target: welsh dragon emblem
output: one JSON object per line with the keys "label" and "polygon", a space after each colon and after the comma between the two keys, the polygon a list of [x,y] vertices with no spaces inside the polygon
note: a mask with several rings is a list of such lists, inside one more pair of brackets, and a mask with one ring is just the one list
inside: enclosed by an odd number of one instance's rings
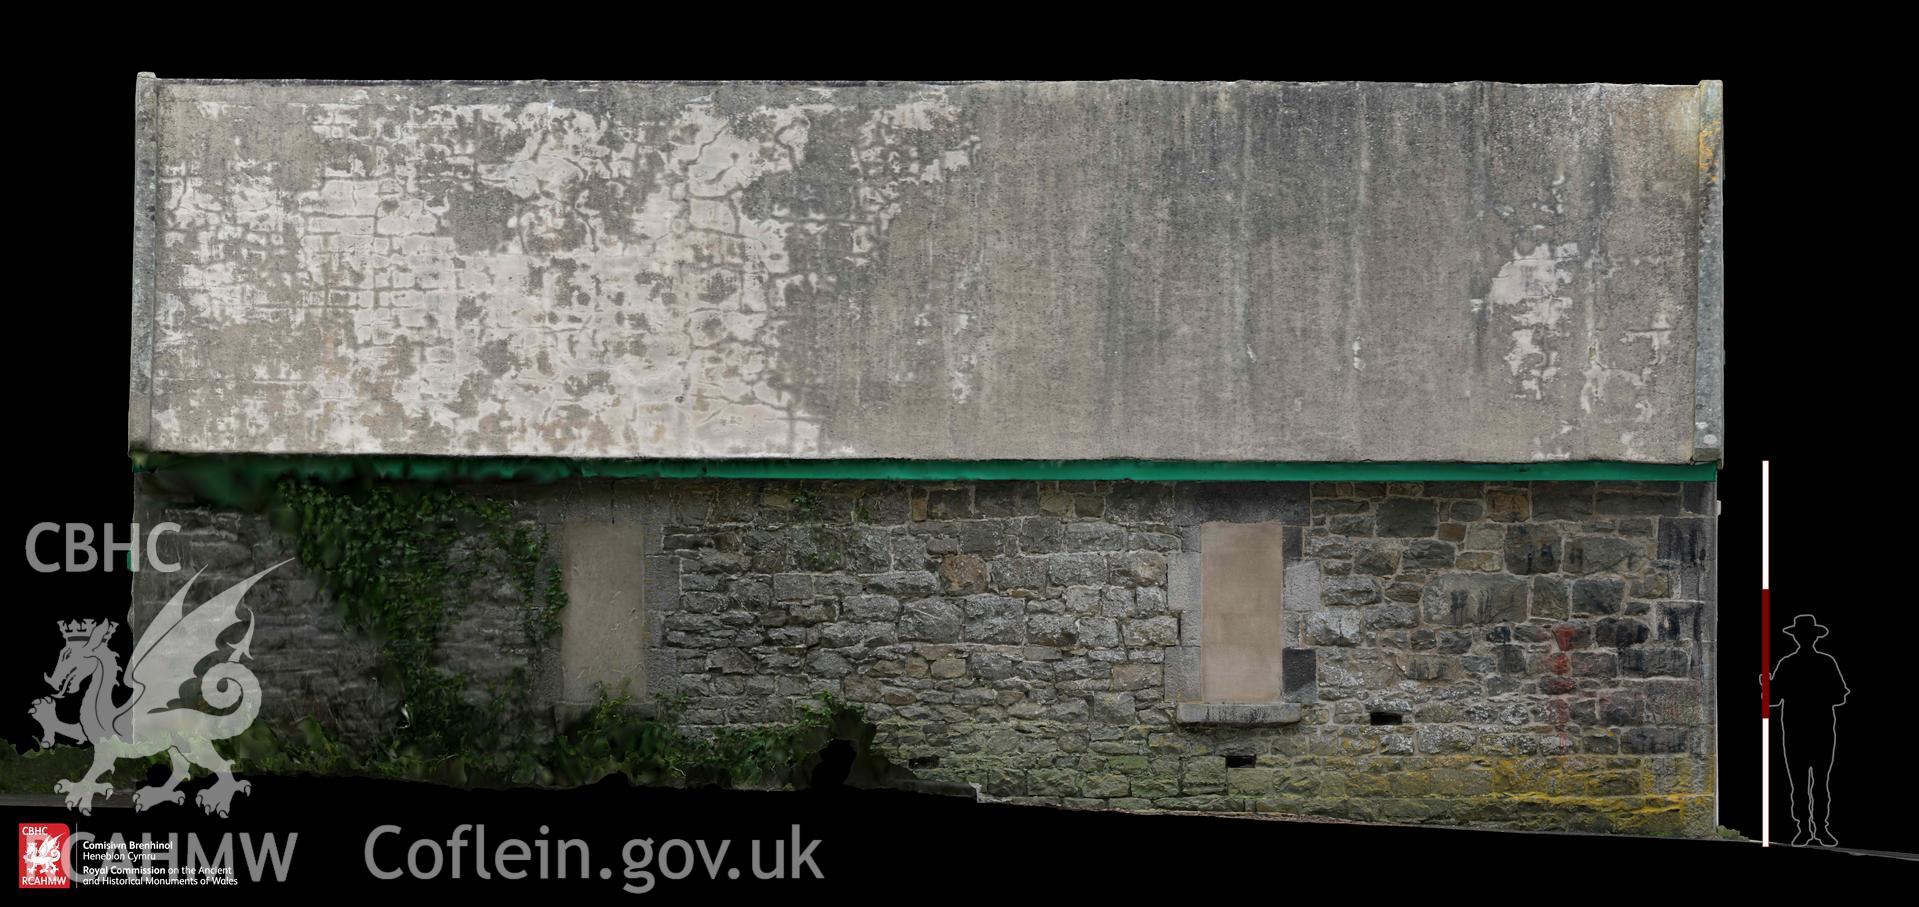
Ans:
{"label": "welsh dragon emblem", "polygon": [[21,858],[25,866],[25,872],[27,880],[38,879],[44,881],[56,881],[60,874],[60,863],[62,858],[61,835],[48,835],[31,839],[25,845]]}
{"label": "welsh dragon emblem", "polygon": [[[248,793],[251,783],[234,779],[230,764],[211,743],[237,735],[251,725],[260,707],[260,687],[254,674],[239,661],[250,657],[254,615],[239,616],[239,604],[250,587],[284,561],[239,582],[188,612],[184,603],[198,573],[188,580],[153,619],[134,646],[126,673],[126,694],[116,696],[121,685],[118,657],[108,645],[119,624],[89,620],[58,623],[66,644],[47,682],[56,692],[35,700],[29,713],[42,725],[41,747],[51,747],[61,735],[94,746],[93,764],[79,779],[56,781],[55,790],[66,795],[66,805],[90,816],[94,796],[111,798],[112,788],[102,780],[118,760],[147,757],[167,750],[171,758],[171,773],[164,784],[137,788],[131,796],[138,811],[163,803],[184,804],[184,793],[177,789],[194,764],[216,776],[215,782],[194,798],[207,812],[227,816],[235,793]],[[77,723],[62,721],[56,713],[56,702],[86,687]],[[223,658],[219,637],[244,621],[246,634]],[[202,711],[187,704],[197,699],[219,712]],[[198,696],[188,700],[188,686],[198,686]]]}

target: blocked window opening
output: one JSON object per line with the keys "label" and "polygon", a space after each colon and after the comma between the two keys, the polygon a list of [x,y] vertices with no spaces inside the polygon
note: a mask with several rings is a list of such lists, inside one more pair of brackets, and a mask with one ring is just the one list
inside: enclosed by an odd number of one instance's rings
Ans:
{"label": "blocked window opening", "polygon": [[1284,646],[1282,615],[1284,529],[1278,522],[1261,523],[1205,523],[1201,528],[1201,587],[1203,623],[1200,658],[1202,699],[1208,703],[1275,703],[1282,699],[1282,653]]}
{"label": "blocked window opening", "polygon": [[600,686],[616,697],[623,691],[642,701],[647,696],[645,672],[646,638],[643,607],[644,555],[641,526],[629,524],[570,522],[564,526],[563,539],[567,607],[562,610],[561,669],[563,699],[580,702],[596,700]]}

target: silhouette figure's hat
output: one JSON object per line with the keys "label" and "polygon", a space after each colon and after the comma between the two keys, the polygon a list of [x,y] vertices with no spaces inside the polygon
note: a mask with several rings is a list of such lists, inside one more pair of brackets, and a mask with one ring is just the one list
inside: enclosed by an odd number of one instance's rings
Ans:
{"label": "silhouette figure's hat", "polygon": [[1803,642],[1808,642],[1822,638],[1829,635],[1829,629],[1822,625],[1810,614],[1801,614],[1796,617],[1794,623],[1783,631],[1789,635]]}

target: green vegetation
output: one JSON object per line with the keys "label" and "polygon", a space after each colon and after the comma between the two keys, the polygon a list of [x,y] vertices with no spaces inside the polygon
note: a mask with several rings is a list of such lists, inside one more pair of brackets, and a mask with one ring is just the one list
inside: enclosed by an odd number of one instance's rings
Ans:
{"label": "green vegetation", "polygon": [[[305,570],[324,584],[350,628],[377,642],[382,658],[382,683],[400,699],[384,733],[369,745],[350,745],[313,717],[281,728],[262,720],[224,745],[246,773],[353,774],[481,786],[588,784],[617,773],[636,783],[762,787],[801,784],[814,756],[835,738],[853,740],[865,752],[874,734],[861,709],[824,694],[798,706],[790,721],[761,726],[706,729],[683,728],[685,697],[636,708],[630,696],[602,691],[596,706],[558,730],[531,708],[523,669],[474,696],[475,679],[442,665],[437,655],[446,632],[475,600],[511,587],[523,603],[522,626],[529,649],[547,644],[558,631],[567,596],[544,529],[503,502],[461,492],[442,482],[400,482],[356,471],[298,478],[284,473],[214,470],[174,476],[196,498],[211,505],[266,513],[275,528],[287,534]],[[49,750],[0,748],[6,791],[47,792],[60,779],[78,777],[91,762],[91,749],[60,745]],[[132,789],[163,755],[120,763],[109,777],[117,789]],[[810,496],[801,496],[802,513],[819,506]]]}
{"label": "green vegetation", "polygon": [[435,655],[446,629],[474,600],[475,590],[497,587],[503,579],[518,590],[525,605],[523,623],[529,645],[541,643],[556,631],[566,601],[557,566],[547,563],[548,543],[544,529],[516,518],[508,505],[438,487],[403,489],[380,485],[359,492],[283,479],[268,511],[274,525],[292,536],[296,554],[308,571],[322,578],[342,609],[348,625],[380,643],[385,673],[401,695],[401,717],[380,747],[387,760],[402,764],[455,760],[464,754],[492,752],[510,744],[503,731],[524,695],[523,678],[517,674],[480,705],[465,698],[471,678],[437,665]]}
{"label": "green vegetation", "polygon": [[436,781],[462,786],[551,785],[564,786],[588,784],[617,773],[635,784],[717,785],[731,787],[775,787],[805,783],[800,773],[809,757],[864,719],[861,710],[822,693],[816,704],[801,704],[793,721],[778,725],[721,729],[709,735],[690,732],[680,726],[684,701],[665,701],[651,714],[633,708],[629,697],[602,694],[596,706],[562,732],[542,740],[519,734],[491,747],[433,754],[415,751],[360,754],[329,737],[320,723],[309,718],[285,734],[259,722],[233,741],[236,756],[247,770],[278,774],[351,774]]}
{"label": "green vegetation", "polygon": [[439,665],[436,655],[445,631],[479,595],[509,584],[524,602],[523,625],[527,644],[537,647],[555,635],[566,600],[558,565],[550,561],[546,532],[530,520],[518,519],[510,505],[434,485],[412,487],[370,482],[329,484],[281,478],[270,494],[251,496],[294,541],[295,552],[309,573],[322,579],[352,628],[379,642],[385,672],[382,680],[401,696],[395,720],[383,738],[365,752],[334,738],[312,717],[286,729],[259,722],[232,742],[243,768],[270,773],[359,774],[440,781],[460,785],[577,785],[620,773],[635,783],[778,787],[803,782],[798,773],[809,758],[837,736],[856,736],[864,713],[825,694],[783,724],[692,732],[681,726],[686,700],[661,700],[650,710],[635,708],[630,697],[602,691],[597,705],[568,727],[550,733],[528,707],[524,673],[517,671],[480,701],[470,698],[471,677]]}
{"label": "green vegetation", "polygon": [[[61,745],[48,749],[30,748],[21,752],[10,745],[0,749],[0,793],[15,794],[23,793],[46,794],[53,792],[56,781],[78,778],[91,766],[94,754],[90,747]],[[143,781],[151,765],[168,763],[169,758],[164,752],[140,760],[128,759],[119,761],[103,779],[117,792],[131,790]]]}

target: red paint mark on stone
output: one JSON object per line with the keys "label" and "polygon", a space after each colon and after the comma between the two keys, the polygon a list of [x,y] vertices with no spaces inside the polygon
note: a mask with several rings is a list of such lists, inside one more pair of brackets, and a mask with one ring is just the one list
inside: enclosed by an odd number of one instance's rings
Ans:
{"label": "red paint mark on stone", "polygon": [[1572,625],[1561,625],[1554,628],[1553,633],[1559,648],[1562,652],[1572,649],[1579,630]]}

